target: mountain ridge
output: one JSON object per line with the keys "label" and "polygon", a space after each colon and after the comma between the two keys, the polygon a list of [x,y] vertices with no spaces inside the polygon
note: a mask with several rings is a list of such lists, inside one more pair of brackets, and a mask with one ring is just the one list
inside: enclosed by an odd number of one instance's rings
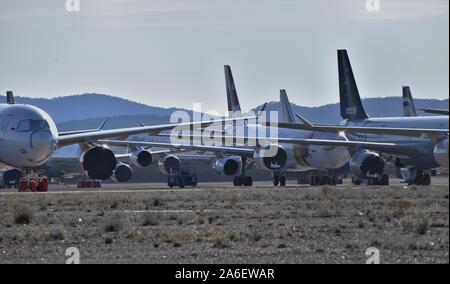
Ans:
{"label": "mountain ridge", "polygon": [[[85,94],[60,97],[50,99],[42,98],[38,98],[16,97],[16,102],[34,105],[41,108],[49,113],[62,130],[70,130],[80,128],[87,128],[96,127],[103,118],[110,118],[106,128],[131,127],[143,123],[148,125],[164,123],[168,123],[171,115],[174,111],[181,110],[187,111],[191,115],[192,111],[177,107],[167,108],[151,106],[121,98],[102,94],[90,94]],[[291,101],[292,106],[294,113],[298,113],[315,123],[336,123],[340,121],[340,108],[338,103],[329,103],[322,106],[309,107],[298,105]],[[403,116],[403,101],[401,97],[381,97],[377,98],[367,98],[362,100],[368,114],[373,117],[388,116]],[[449,100],[429,99],[415,99],[415,104],[417,109],[424,108],[435,108],[448,109]],[[280,106],[279,102],[272,101],[267,104],[266,111],[280,111]],[[5,97],[0,95],[0,101],[5,102]],[[254,111],[262,106],[257,106],[251,109]]]}

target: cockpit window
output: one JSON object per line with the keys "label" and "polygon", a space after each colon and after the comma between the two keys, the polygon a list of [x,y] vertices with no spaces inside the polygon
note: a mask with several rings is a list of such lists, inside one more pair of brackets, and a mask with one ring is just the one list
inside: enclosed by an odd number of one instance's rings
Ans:
{"label": "cockpit window", "polygon": [[49,126],[48,122],[44,120],[23,120],[21,121],[20,121],[16,129],[17,132],[29,132],[43,130],[49,130],[50,127]]}

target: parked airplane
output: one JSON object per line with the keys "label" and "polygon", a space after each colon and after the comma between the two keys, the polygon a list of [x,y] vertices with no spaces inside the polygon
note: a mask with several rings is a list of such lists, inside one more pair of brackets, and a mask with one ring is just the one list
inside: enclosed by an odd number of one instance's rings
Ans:
{"label": "parked airplane", "polygon": [[448,116],[414,117],[393,117],[369,118],[364,109],[346,50],[338,50],[338,59],[340,90],[341,114],[343,121],[340,125],[316,125],[299,116],[304,124],[290,124],[280,123],[279,126],[291,129],[298,129],[314,131],[337,132],[345,133],[345,137],[352,141],[366,141],[396,144],[391,146],[375,147],[371,149],[364,147],[353,153],[350,162],[354,182],[358,184],[365,180],[370,184],[388,184],[387,177],[384,173],[384,167],[386,162],[394,160],[397,167],[401,168],[407,177],[405,181],[411,184],[429,185],[431,182],[430,171],[440,167],[448,169],[449,165],[448,146],[449,141]]}
{"label": "parked airplane", "polygon": [[[17,171],[24,172],[24,177],[19,182],[19,191],[46,191],[48,187],[48,181],[46,177],[37,177],[36,170],[48,161],[57,148],[75,144],[82,145],[83,152],[80,158],[81,167],[91,179],[102,180],[108,179],[116,172],[125,168],[118,160],[114,152],[110,150],[108,146],[97,143],[99,139],[118,137],[123,138],[133,135],[146,133],[154,135],[166,130],[171,130],[175,128],[197,128],[236,121],[236,119],[231,120],[225,119],[213,121],[172,124],[130,128],[70,133],[59,133],[54,122],[50,116],[41,109],[28,105],[15,104],[13,93],[7,91],[7,104],[0,104],[0,169],[3,179],[9,180]],[[154,153],[136,146],[130,157],[137,165],[143,160],[146,164],[153,159]]]}
{"label": "parked airplane", "polygon": [[[347,141],[342,135],[310,131],[292,131],[275,127],[268,127],[257,124],[248,124],[246,125],[229,125],[224,130],[224,135],[218,137],[216,145],[205,145],[205,139],[210,137],[190,135],[186,140],[193,138],[202,138],[199,144],[179,143],[161,143],[130,141],[102,140],[101,142],[109,145],[126,147],[130,146],[159,147],[170,149],[203,151],[215,153],[217,160],[214,167],[219,173],[235,177],[233,182],[234,186],[252,186],[252,177],[247,176],[247,170],[249,166],[255,165],[258,169],[272,172],[274,185],[286,185],[285,173],[289,171],[305,171],[319,169],[327,171],[340,168],[347,163],[350,158],[348,148],[365,147],[369,149],[373,147],[390,146],[395,144],[358,141]],[[228,107],[230,112],[238,112],[237,116],[240,116],[242,112],[230,67],[225,65]],[[285,119],[290,123],[294,122],[293,115],[285,104]],[[327,176],[325,183],[336,184],[338,176]],[[224,145],[223,141],[235,139],[244,143],[236,143],[231,146]],[[315,176],[311,182],[314,185],[321,183],[321,177]],[[261,134],[273,133],[277,132],[277,138],[261,136]],[[288,103],[286,92],[282,90],[281,95],[283,102]],[[247,144],[250,140],[257,143],[253,145]],[[253,138],[249,133],[259,136]]]}

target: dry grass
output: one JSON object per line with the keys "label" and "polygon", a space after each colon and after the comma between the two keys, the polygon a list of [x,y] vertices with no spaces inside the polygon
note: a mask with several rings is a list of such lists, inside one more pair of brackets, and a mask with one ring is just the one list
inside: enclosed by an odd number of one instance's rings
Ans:
{"label": "dry grass", "polygon": [[[0,263],[17,262],[27,262],[31,259],[46,263],[65,263],[65,250],[71,246],[80,247],[85,263],[112,262],[117,263],[134,262],[157,263],[359,263],[366,263],[365,249],[374,246],[381,250],[383,263],[448,263],[449,242],[448,237],[449,211],[448,186],[422,187],[404,189],[402,185],[387,187],[325,187],[312,189],[307,187],[275,189],[264,186],[237,190],[229,187],[200,188],[194,191],[163,191],[109,192],[66,193],[54,194],[0,195],[0,203],[13,205],[0,207],[0,251],[6,251],[7,257],[0,254]],[[29,221],[25,226],[17,226],[15,216],[22,211]],[[27,204],[26,210],[20,209],[13,204]],[[140,213],[146,206],[149,213]]]}
{"label": "dry grass", "polygon": [[14,223],[17,224],[22,224],[22,225],[26,224],[30,224],[32,220],[33,214],[29,207],[25,206],[20,206],[16,208],[14,212]]}

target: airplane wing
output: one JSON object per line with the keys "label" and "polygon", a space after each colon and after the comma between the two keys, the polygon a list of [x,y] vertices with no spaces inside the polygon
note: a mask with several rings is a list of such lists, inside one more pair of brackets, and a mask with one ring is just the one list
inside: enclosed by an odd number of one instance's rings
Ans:
{"label": "airplane wing", "polygon": [[[301,130],[305,130],[321,132],[352,132],[357,133],[380,134],[393,135],[413,137],[420,137],[426,135],[433,137],[447,135],[450,131],[447,129],[436,129],[402,128],[395,128],[373,127],[355,127],[351,126],[329,125],[316,125],[311,123],[301,116],[297,114],[297,117],[304,123],[279,123],[276,125],[280,128],[283,128]],[[270,126],[269,121],[265,125]]]}
{"label": "airplane wing", "polygon": [[235,155],[249,157],[253,157],[255,150],[251,148],[237,147],[223,147],[217,146],[195,145],[172,144],[170,143],[146,142],[129,141],[109,140],[99,140],[100,143],[106,144],[112,146],[126,147],[130,146],[153,147],[158,147],[171,149],[184,150],[190,150],[219,153]]}
{"label": "airplane wing", "polygon": [[207,121],[187,123],[170,124],[162,125],[138,127],[107,130],[94,131],[92,132],[63,135],[64,136],[59,135],[58,140],[58,147],[62,147],[67,145],[79,143],[92,142],[102,139],[118,137],[127,137],[131,135],[145,134],[154,135],[167,130],[180,129],[199,128],[203,128],[214,125],[220,125],[224,123],[235,122],[233,121],[249,120],[256,119],[256,117],[244,117],[242,118],[222,119]]}
{"label": "airplane wing", "polygon": [[448,117],[449,113],[449,110],[438,109],[434,109],[426,108],[424,109],[419,109],[422,111],[426,113],[440,115],[447,115]]}
{"label": "airplane wing", "polygon": [[[235,139],[243,141],[244,145],[249,140],[257,141],[259,147],[260,146],[267,145],[267,142],[287,144],[304,145],[316,145],[328,147],[345,147],[352,148],[363,147],[367,149],[379,151],[398,146],[393,143],[362,142],[354,141],[331,140],[309,139],[281,138],[273,139],[259,139],[255,137],[220,137],[227,139]],[[194,145],[148,142],[120,141],[116,140],[101,140],[98,142],[113,146],[119,146],[126,147],[131,146],[154,147],[161,147],[170,149],[187,150],[205,151],[217,153],[229,154],[249,157],[253,157],[256,149],[256,147],[242,146],[235,146],[231,147],[223,146]],[[260,140],[264,140],[261,144]],[[195,136],[191,136],[191,137],[195,138]]]}

